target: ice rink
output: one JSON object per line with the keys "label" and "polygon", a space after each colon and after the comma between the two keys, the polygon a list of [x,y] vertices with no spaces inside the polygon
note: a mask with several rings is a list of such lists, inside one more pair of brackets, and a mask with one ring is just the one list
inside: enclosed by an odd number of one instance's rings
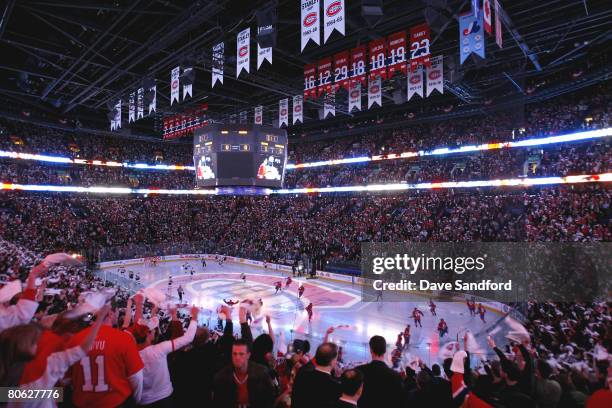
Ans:
{"label": "ice rink", "polygon": [[[321,342],[329,326],[349,325],[333,331],[329,339],[343,347],[345,360],[356,361],[368,361],[369,355],[367,344],[370,337],[376,334],[384,336],[389,346],[389,352],[394,346],[399,335],[409,323],[411,327],[411,337],[409,347],[405,348],[402,357],[405,364],[419,357],[428,364],[432,364],[445,357],[445,345],[452,341],[462,340],[467,330],[474,335],[475,342],[470,348],[483,358],[494,354],[487,348],[486,337],[490,332],[499,345],[505,344],[504,334],[510,330],[508,320],[503,313],[486,305],[485,323],[477,316],[471,316],[464,302],[437,301],[437,316],[432,316],[429,307],[429,297],[413,294],[407,302],[362,301],[361,286],[324,278],[308,279],[302,277],[294,278],[289,287],[285,286],[288,273],[259,267],[227,262],[222,265],[209,260],[205,269],[200,261],[162,261],[156,266],[132,265],[126,267],[128,276],[130,270],[136,275],[140,275],[139,287],[154,287],[166,293],[169,298],[179,303],[177,290],[180,284],[184,289],[183,303],[199,305],[202,309],[200,323],[215,327],[218,319],[216,309],[225,300],[262,299],[263,306],[251,326],[256,337],[266,326],[263,317],[270,314],[276,337],[276,344],[289,343],[294,339],[308,339],[315,346]],[[116,268],[100,270],[101,276],[125,286],[126,281],[134,287],[135,282],[121,277]],[[414,307],[418,307],[424,314],[421,327],[415,327],[411,314]],[[442,317],[448,323],[449,334],[440,339],[437,329],[438,322]],[[313,321],[309,322],[305,307],[311,301],[313,305]],[[281,279],[283,283],[283,291],[275,294],[274,283]],[[299,300],[297,292],[299,282],[305,286],[304,295]],[[183,270],[183,264],[189,264],[195,271],[193,276]],[[236,305],[234,311],[234,320],[239,319]],[[240,279],[242,273],[246,274],[246,283]],[[168,277],[172,276],[172,287],[168,285]],[[240,330],[236,323],[235,330]]]}

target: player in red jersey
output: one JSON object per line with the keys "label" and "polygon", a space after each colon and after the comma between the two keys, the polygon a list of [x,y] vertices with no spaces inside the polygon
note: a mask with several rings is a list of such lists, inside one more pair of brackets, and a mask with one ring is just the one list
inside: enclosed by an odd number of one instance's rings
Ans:
{"label": "player in red jersey", "polygon": [[410,329],[410,325],[407,325],[403,332],[404,342],[405,346],[408,346],[410,342],[410,336],[411,338]]}
{"label": "player in red jersey", "polygon": [[430,311],[433,316],[437,316],[436,312],[436,308],[437,306],[430,298],[429,305]]}
{"label": "player in red jersey", "polygon": [[447,323],[442,318],[438,324],[438,330],[440,338],[441,338],[446,334],[448,333],[448,328]]}
{"label": "player in red jersey", "polygon": [[[87,356],[71,367],[68,376],[72,380],[73,396],[73,404],[78,408],[97,408],[118,407],[132,399],[138,404],[141,397],[143,382],[143,370],[144,366],[134,339],[131,334],[112,327],[113,321],[117,319],[115,313],[110,313],[105,320]],[[68,348],[82,343],[83,339],[90,331],[91,327],[74,335],[68,343]]]}
{"label": "player in red jersey", "polygon": [[304,309],[307,311],[308,315],[309,323],[312,319],[313,315],[313,306],[312,302]]}
{"label": "player in red jersey", "polygon": [[301,283],[298,289],[298,298],[301,298],[305,290],[304,286]]}
{"label": "player in red jersey", "polygon": [[287,277],[286,280],[285,287],[287,288],[291,285],[292,281],[292,278],[291,277]]}
{"label": "player in red jersey", "polygon": [[275,294],[279,292],[280,290],[282,293],[282,283],[281,281],[277,281],[276,283],[275,281]]}
{"label": "player in red jersey", "polygon": [[416,307],[415,307],[412,313],[412,315],[414,322],[415,327],[422,327],[421,321],[421,317],[425,314],[421,311]]}
{"label": "player in red jersey", "polygon": [[479,303],[478,306],[478,313],[482,322],[486,324],[485,317],[486,310],[482,304],[483,303]]}

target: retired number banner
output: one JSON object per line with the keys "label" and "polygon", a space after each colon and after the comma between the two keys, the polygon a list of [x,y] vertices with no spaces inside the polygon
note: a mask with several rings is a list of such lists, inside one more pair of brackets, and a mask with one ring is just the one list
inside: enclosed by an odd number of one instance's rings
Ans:
{"label": "retired number banner", "polygon": [[304,71],[304,99],[312,98],[316,98],[317,94],[316,68],[314,64],[310,64],[305,66]]}
{"label": "retired number banner", "polygon": [[413,73],[419,65],[430,66],[430,32],[429,27],[426,23],[410,28],[410,43],[411,41],[410,50],[410,69]]}
{"label": "retired number banner", "polygon": [[349,88],[349,54],[348,50],[343,52],[339,53],[334,56],[334,79],[335,89],[340,87],[344,87],[348,92]]}
{"label": "retired number banner", "polygon": [[332,73],[331,66],[332,68],[331,57],[321,59],[318,63],[318,92],[317,92],[319,96],[325,93],[329,93],[332,89]]}
{"label": "retired number banner", "polygon": [[386,77],[386,41],[383,37],[382,39],[372,41],[369,43],[370,57],[370,72],[369,76],[370,80],[372,80],[379,76],[384,80]]}
{"label": "retired number banner", "polygon": [[366,50],[364,46],[360,46],[355,48],[351,50],[351,73],[350,78],[352,83],[356,82],[360,82],[364,86],[366,86]]}
{"label": "retired number banner", "polygon": [[403,31],[393,34],[388,37],[388,77],[390,80],[397,71],[406,74],[407,70],[406,53],[406,33]]}

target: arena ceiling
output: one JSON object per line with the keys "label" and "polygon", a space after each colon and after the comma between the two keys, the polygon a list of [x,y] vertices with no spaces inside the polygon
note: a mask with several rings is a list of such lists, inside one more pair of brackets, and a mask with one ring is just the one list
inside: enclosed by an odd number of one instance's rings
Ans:
{"label": "arena ceiling", "polygon": [[[432,54],[448,56],[444,70],[453,78],[447,78],[445,94],[436,103],[459,103],[477,106],[490,97],[498,95],[525,94],[525,87],[530,79],[570,68],[577,69],[609,52],[612,21],[612,9],[608,0],[547,0],[536,2],[529,0],[500,1],[506,13],[503,49],[499,49],[491,37],[487,41],[486,60],[469,59],[463,66],[458,64],[458,14],[470,9],[470,0],[383,0],[384,17],[374,26],[368,25],[361,15],[361,0],[347,0],[346,37],[334,33],[325,45],[310,44],[300,53],[300,9],[298,0],[278,0],[277,44],[273,52],[273,65],[264,64],[260,70],[256,69],[253,51],[251,57],[251,72],[236,79],[234,51],[237,33],[249,25],[253,31],[257,28],[255,13],[271,0],[129,0],[98,1],[7,0],[0,27],[0,96],[6,103],[26,106],[61,116],[97,122],[101,128],[106,126],[107,103],[139,87],[145,74],[157,80],[158,116],[173,114],[184,108],[208,103],[210,117],[217,118],[262,104],[271,117],[277,112],[279,99],[303,93],[303,65],[409,27],[428,20],[432,28]],[[172,107],[169,103],[169,78],[171,68],[189,59],[195,60],[196,77],[193,99]],[[226,42],[225,83],[211,88],[211,46],[222,40]],[[384,102],[393,105],[392,92],[406,86],[392,81],[384,87]],[[317,104],[308,104],[305,112],[306,120],[316,123]],[[151,134],[154,120],[137,121],[136,129]],[[609,77],[609,67],[591,70],[594,81]],[[421,99],[402,105],[401,110],[425,103]],[[337,121],[347,117],[339,107]]]}

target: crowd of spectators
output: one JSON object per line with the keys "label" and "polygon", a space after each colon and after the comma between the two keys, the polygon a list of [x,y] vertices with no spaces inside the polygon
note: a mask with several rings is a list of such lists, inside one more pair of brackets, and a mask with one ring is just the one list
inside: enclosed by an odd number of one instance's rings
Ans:
{"label": "crowd of spectators", "polygon": [[[64,387],[64,406],[104,408],[145,406],[160,407],[189,406],[195,403],[217,407],[376,407],[382,405],[392,407],[579,407],[596,408],[609,406],[612,399],[612,369],[608,352],[612,349],[612,324],[609,303],[528,303],[528,334],[499,346],[489,337],[487,342],[498,358],[480,360],[474,365],[468,336],[447,352],[448,357],[430,367],[418,358],[407,365],[391,364],[386,339],[375,334],[369,341],[371,362],[359,365],[343,361],[338,346],[328,341],[329,329],[321,344],[311,346],[308,340],[295,340],[289,348],[274,331],[274,320],[267,317],[267,329],[255,338],[247,316],[249,304],[242,302],[235,309],[223,304],[218,310],[225,321],[220,328],[199,326],[198,308],[185,305],[159,304],[149,292],[129,293],[100,280],[82,266],[48,264],[40,254],[0,239],[2,282],[26,280],[25,290],[0,306],[0,384],[25,390],[51,387],[58,384]],[[93,364],[103,364],[104,376],[94,374]],[[55,406],[51,401],[32,406]]]}

